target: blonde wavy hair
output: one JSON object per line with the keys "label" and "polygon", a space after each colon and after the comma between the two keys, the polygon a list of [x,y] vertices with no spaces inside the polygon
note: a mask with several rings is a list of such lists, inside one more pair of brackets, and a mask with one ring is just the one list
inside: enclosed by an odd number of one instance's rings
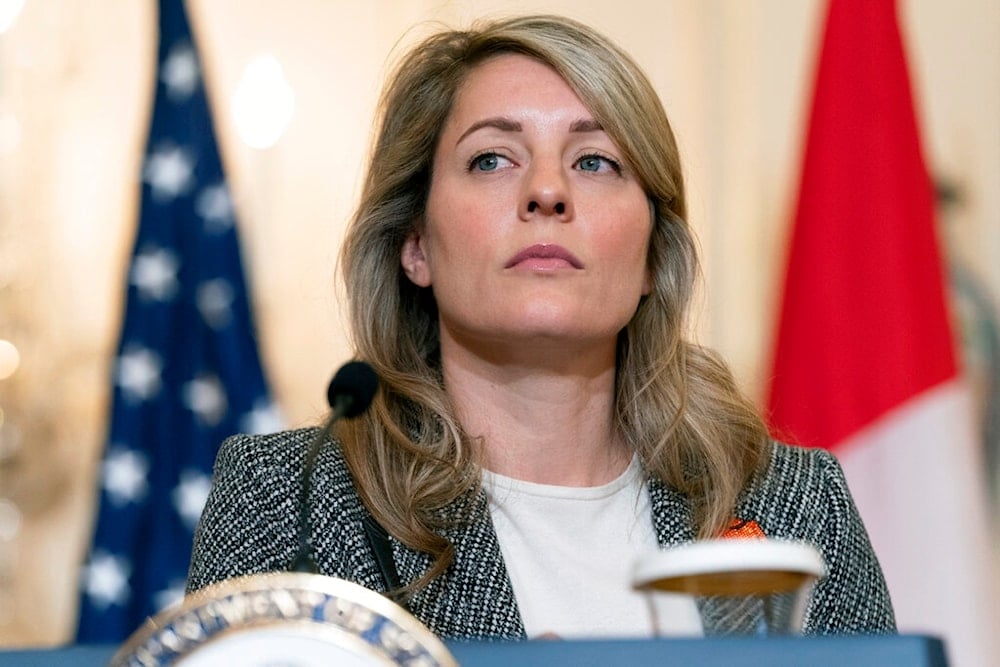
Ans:
{"label": "blonde wavy hair", "polygon": [[504,52],[528,55],[552,67],[570,85],[625,156],[647,194],[654,220],[648,262],[654,285],[618,338],[615,415],[622,438],[637,452],[647,472],[689,497],[700,537],[718,535],[729,525],[739,494],[763,458],[768,435],[756,410],[738,389],[729,370],[715,354],[685,339],[687,310],[699,272],[695,243],[687,222],[683,180],[678,149],[664,109],[648,79],[631,57],[595,30],[567,18],[542,15],[495,20],[464,31],[443,31],[422,41],[401,60],[383,92],[378,114],[375,139],[360,204],[347,231],[341,261],[356,355],[372,364],[380,379],[380,391],[366,416],[341,423],[337,435],[363,501],[386,530],[410,547],[430,554],[435,562],[429,574],[409,588],[416,589],[438,575],[453,561],[453,546],[440,533],[453,513],[440,510],[479,490],[480,474],[473,439],[460,426],[442,382],[437,311],[432,290],[415,287],[404,275],[399,262],[403,243],[422,217],[428,195],[436,145],[456,95],[466,77],[483,61]]}

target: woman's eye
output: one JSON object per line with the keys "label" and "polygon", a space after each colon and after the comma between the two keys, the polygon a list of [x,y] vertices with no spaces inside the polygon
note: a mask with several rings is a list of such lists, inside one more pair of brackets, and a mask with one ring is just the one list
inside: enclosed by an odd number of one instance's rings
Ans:
{"label": "woman's eye", "polygon": [[583,171],[598,172],[608,169],[612,170],[616,173],[621,173],[620,166],[616,161],[601,155],[585,155],[577,161],[578,168]]}
{"label": "woman's eye", "polygon": [[489,152],[481,154],[476,156],[471,160],[469,165],[470,171],[478,171],[487,172],[496,170],[502,166],[504,159],[496,153]]}

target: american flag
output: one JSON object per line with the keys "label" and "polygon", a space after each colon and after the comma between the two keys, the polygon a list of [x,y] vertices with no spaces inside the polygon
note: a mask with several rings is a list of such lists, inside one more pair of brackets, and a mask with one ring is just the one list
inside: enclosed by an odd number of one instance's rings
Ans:
{"label": "american flag", "polygon": [[128,276],[126,312],[113,374],[114,387],[109,436],[99,472],[100,498],[93,543],[80,575],[78,643],[120,642],[152,615],[182,597],[194,529],[209,490],[213,462],[221,440],[235,432],[268,432],[280,428],[280,419],[270,398],[258,354],[240,256],[232,201],[224,179],[197,56],[182,0],[159,0],[158,74],[150,134],[143,165],[141,213]]}

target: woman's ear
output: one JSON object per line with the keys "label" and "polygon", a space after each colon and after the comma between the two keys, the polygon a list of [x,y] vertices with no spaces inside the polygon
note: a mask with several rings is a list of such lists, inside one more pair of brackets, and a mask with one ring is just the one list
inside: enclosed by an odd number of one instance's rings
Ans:
{"label": "woman's ear", "polygon": [[400,261],[404,272],[412,283],[420,287],[429,287],[431,283],[430,269],[423,247],[423,238],[419,232],[414,230],[407,237],[402,247]]}

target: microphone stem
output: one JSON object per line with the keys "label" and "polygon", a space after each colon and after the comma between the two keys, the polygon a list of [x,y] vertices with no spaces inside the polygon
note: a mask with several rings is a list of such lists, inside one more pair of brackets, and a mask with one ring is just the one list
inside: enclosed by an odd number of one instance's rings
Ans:
{"label": "microphone stem", "polygon": [[298,538],[299,542],[297,553],[290,566],[291,571],[316,574],[318,569],[310,542],[310,538],[312,530],[308,500],[312,487],[312,479],[320,451],[335,422],[343,416],[350,408],[354,401],[353,397],[349,395],[343,395],[337,397],[330,416],[315,437],[309,442],[303,466],[302,485],[300,493]]}

